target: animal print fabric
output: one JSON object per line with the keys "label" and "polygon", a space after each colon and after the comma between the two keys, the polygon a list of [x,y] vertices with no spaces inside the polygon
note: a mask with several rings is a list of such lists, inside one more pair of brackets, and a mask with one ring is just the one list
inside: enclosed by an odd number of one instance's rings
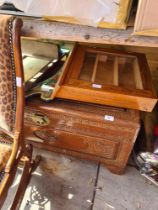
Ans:
{"label": "animal print fabric", "polygon": [[14,128],[15,113],[16,97],[16,87],[15,81],[14,60],[13,56],[12,35],[12,27],[13,17],[11,16],[0,15],[0,128],[7,131],[12,132]]}
{"label": "animal print fabric", "polygon": [[7,145],[0,143],[0,172],[3,170],[6,165],[7,162],[11,154],[11,147],[8,145]]}

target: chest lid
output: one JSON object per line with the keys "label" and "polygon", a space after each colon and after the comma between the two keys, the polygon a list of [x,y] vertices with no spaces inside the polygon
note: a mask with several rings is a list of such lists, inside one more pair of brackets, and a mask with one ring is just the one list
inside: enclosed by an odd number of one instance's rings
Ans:
{"label": "chest lid", "polygon": [[92,125],[92,127],[94,122],[119,125],[126,127],[130,126],[139,127],[140,121],[140,112],[136,110],[113,107],[95,104],[79,102],[68,100],[56,99],[51,102],[48,103],[36,98],[33,99],[29,100],[28,100],[26,106],[27,104],[27,108],[37,111],[41,112],[47,116],[48,118],[52,118],[57,120],[58,121],[63,121],[61,120],[72,122],[76,121],[75,122],[79,124],[91,125]]}

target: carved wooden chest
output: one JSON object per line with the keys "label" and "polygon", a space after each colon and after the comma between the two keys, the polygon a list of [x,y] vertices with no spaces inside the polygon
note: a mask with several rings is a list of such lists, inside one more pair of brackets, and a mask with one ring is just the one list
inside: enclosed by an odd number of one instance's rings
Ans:
{"label": "carved wooden chest", "polygon": [[56,152],[60,152],[69,155],[75,156],[80,158],[98,161],[106,165],[107,168],[111,171],[119,174],[123,173],[125,167],[137,136],[140,126],[140,121],[139,111],[134,110],[117,108],[105,106],[61,100],[55,100],[49,103],[35,98],[27,101],[25,113],[25,134],[27,140],[31,140],[34,145],[40,148],[47,149]]}

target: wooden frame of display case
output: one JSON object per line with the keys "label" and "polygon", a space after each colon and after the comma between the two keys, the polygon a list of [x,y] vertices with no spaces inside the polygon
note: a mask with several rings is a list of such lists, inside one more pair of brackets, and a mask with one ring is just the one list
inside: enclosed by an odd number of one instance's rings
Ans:
{"label": "wooden frame of display case", "polygon": [[[149,69],[145,55],[140,53],[135,53],[125,52],[108,49],[94,48],[80,45],[76,45],[68,61],[65,66],[65,68],[57,85],[57,90],[52,94],[52,98],[56,97],[69,99],[95,103],[108,105],[120,107],[136,109],[144,111],[151,111],[157,102],[157,98],[155,92],[153,88]],[[114,74],[113,80],[113,84],[97,84],[95,81],[96,71],[97,73],[98,54],[101,55],[106,56],[108,55],[116,57],[113,63],[113,70]],[[133,71],[135,87],[125,87],[119,86],[119,82],[118,61],[117,57],[123,57],[126,59],[133,59]],[[86,81],[79,78],[84,60],[86,52],[93,53],[97,55],[95,59],[91,81]],[[131,79],[129,78],[127,85]]]}

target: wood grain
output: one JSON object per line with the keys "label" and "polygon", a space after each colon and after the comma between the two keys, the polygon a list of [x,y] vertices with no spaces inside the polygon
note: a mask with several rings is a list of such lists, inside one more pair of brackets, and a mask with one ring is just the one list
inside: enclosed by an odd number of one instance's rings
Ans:
{"label": "wood grain", "polygon": [[[89,102],[93,101],[93,103],[99,104],[103,104],[120,107],[129,108],[133,107],[133,109],[138,109],[144,111],[148,111],[148,112],[152,111],[153,108],[157,102],[157,98],[155,98],[155,99],[129,95],[130,96],[124,95],[124,96],[120,94],[104,92],[103,91],[93,90],[89,89],[87,95],[87,89],[83,88],[79,88],[71,86],[63,86],[59,91],[57,95],[58,98],[62,98],[66,99],[68,98],[72,100],[76,100],[77,97],[78,99],[79,97],[80,101]],[[71,93],[71,94],[68,93],[72,92]]]}
{"label": "wood grain", "polygon": [[96,55],[95,63],[94,66],[92,76],[91,82],[94,83],[96,78],[97,71],[99,58],[99,55]]}
{"label": "wood grain", "polygon": [[114,66],[114,74],[113,83],[114,85],[118,86],[119,82],[119,78],[118,74],[119,76],[118,71],[118,57],[115,57]]}
{"label": "wood grain", "polygon": [[121,45],[142,46],[154,47],[158,47],[158,37],[145,37],[133,35],[133,28],[128,28],[126,31],[122,30],[117,30],[97,28],[92,27],[61,23],[57,22],[49,21],[45,21],[36,19],[24,18],[23,21],[24,23],[22,31],[22,35],[25,37],[31,37],[43,39],[71,41],[74,42],[82,42],[89,43],[102,44]]}

